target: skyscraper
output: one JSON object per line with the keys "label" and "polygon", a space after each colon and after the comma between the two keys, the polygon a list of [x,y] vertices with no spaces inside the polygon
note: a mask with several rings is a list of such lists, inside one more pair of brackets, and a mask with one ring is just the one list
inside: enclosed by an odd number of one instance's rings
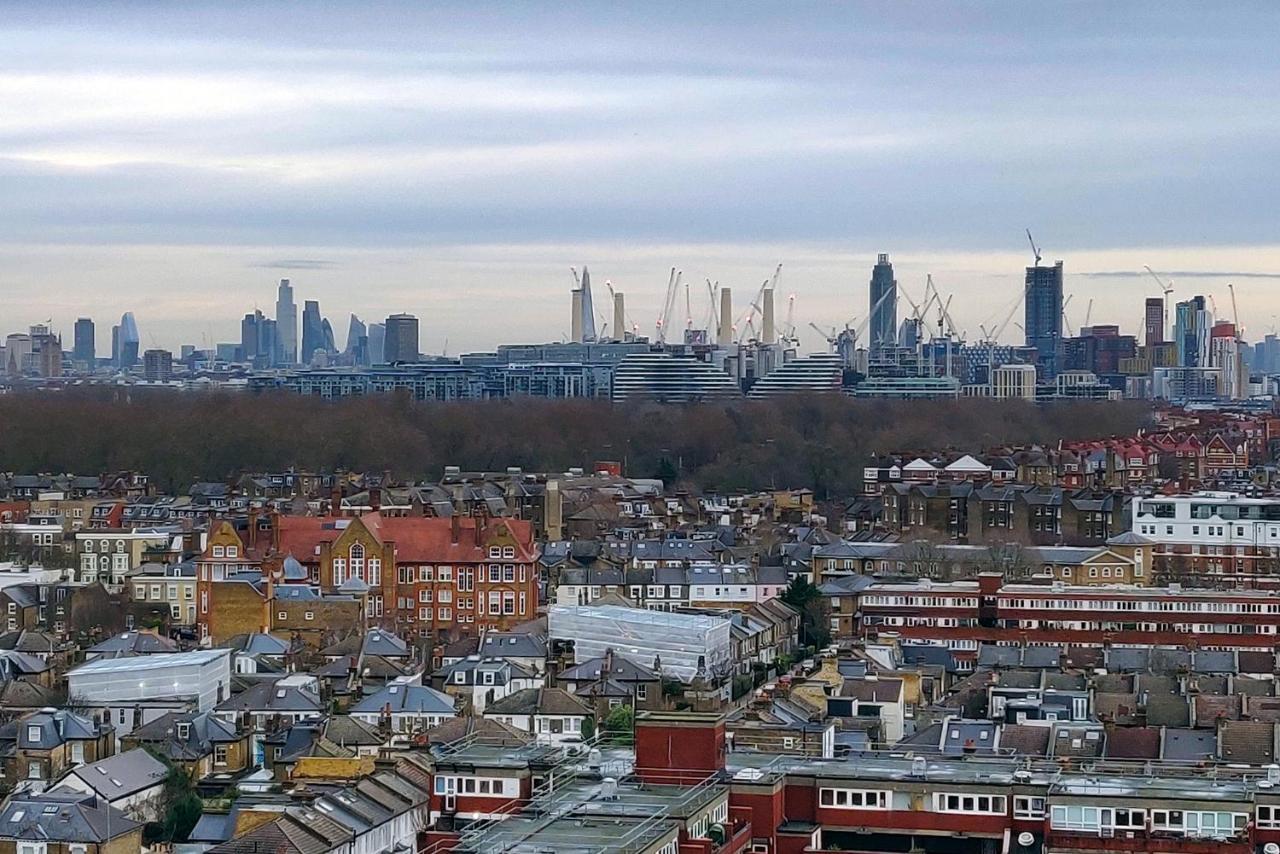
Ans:
{"label": "skyscraper", "polygon": [[299,354],[299,362],[303,364],[310,364],[316,350],[321,350],[325,348],[324,322],[321,316],[318,300],[306,300],[304,306],[301,336],[302,348]]}
{"label": "skyscraper", "polygon": [[897,285],[888,254],[880,253],[872,272],[869,297],[870,309],[870,322],[869,326],[870,342],[869,350],[875,351],[895,345],[897,338],[896,303],[896,291]]}
{"label": "skyscraper", "polygon": [[1026,268],[1025,289],[1025,344],[1037,349],[1037,362],[1044,378],[1054,378],[1057,373],[1057,358],[1062,336],[1063,288],[1063,262],[1058,260],[1052,268],[1037,264]]}
{"label": "skyscraper", "polygon": [[170,351],[159,349],[149,349],[144,354],[144,379],[149,382],[169,382],[172,378],[172,355]]}
{"label": "skyscraper", "polygon": [[407,314],[396,314],[388,317],[385,326],[385,361],[389,363],[418,361],[419,351],[419,339],[418,320],[415,316]]}
{"label": "skyscraper", "polygon": [[371,323],[368,327],[368,356],[370,364],[381,364],[385,362],[385,323]]}
{"label": "skyscraper", "polygon": [[96,340],[94,323],[91,318],[84,317],[77,319],[74,328],[74,336],[73,359],[76,363],[92,370],[96,361]]}
{"label": "skyscraper", "polygon": [[113,330],[113,361],[116,367],[122,369],[129,369],[138,363],[140,338],[137,326],[132,312],[125,312],[122,316],[120,323]]}
{"label": "skyscraper", "polygon": [[1159,297],[1146,298],[1144,315],[1145,335],[1145,344],[1149,347],[1164,343],[1164,308],[1163,299]]}
{"label": "skyscraper", "polygon": [[297,324],[297,310],[293,295],[293,290],[289,279],[280,279],[276,309],[276,321],[280,350],[280,361],[285,364],[295,364],[297,360],[298,341]]}
{"label": "skyscraper", "polygon": [[368,354],[368,338],[365,324],[353,313],[350,317],[349,325],[344,354],[349,357],[353,364],[362,365],[369,365]]}
{"label": "skyscraper", "polygon": [[276,321],[263,315],[259,309],[242,318],[240,352],[243,360],[251,363],[258,368],[270,368],[280,364],[282,356],[278,332],[278,325]]}
{"label": "skyscraper", "polygon": [[1206,307],[1206,299],[1202,296],[1198,296],[1177,303],[1175,308],[1174,341],[1178,349],[1178,364],[1183,367],[1207,367],[1212,314]]}

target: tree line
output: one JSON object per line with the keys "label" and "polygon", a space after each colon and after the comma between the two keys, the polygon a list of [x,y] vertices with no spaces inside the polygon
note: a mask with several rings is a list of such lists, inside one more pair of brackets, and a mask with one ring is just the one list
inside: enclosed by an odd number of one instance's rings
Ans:
{"label": "tree line", "polygon": [[95,474],[127,470],[145,471],[162,490],[183,490],[196,480],[226,480],[244,472],[298,470],[388,471],[401,479],[437,479],[446,465],[493,472],[517,465],[528,471],[558,471],[606,460],[621,462],[627,476],[658,477],[697,489],[811,488],[820,499],[857,494],[865,462],[872,456],[899,450],[954,448],[968,452],[991,446],[1132,434],[1151,417],[1149,407],[1137,402],[1077,402],[1038,406],[1015,400],[900,401],[858,400],[837,396],[799,396],[771,400],[677,406],[643,403],[616,405],[605,401],[521,399],[447,403],[415,401],[397,393],[332,401],[284,393],[185,393],[120,388],[17,393],[0,396],[0,471]]}

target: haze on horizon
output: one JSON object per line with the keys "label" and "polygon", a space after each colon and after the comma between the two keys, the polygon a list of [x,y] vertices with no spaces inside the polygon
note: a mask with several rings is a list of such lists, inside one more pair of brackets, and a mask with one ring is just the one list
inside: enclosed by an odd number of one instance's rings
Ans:
{"label": "haze on horizon", "polygon": [[1065,259],[1074,326],[1092,297],[1092,319],[1137,331],[1143,297],[1157,292],[1140,274],[1145,263],[1175,279],[1175,298],[1213,292],[1227,314],[1226,282],[1234,280],[1249,339],[1261,337],[1280,315],[1280,113],[1272,103],[1280,75],[1280,7],[1264,2],[1211,6],[1186,2],[735,4],[204,4],[9,2],[0,18],[0,326],[0,335],[49,318],[67,336],[76,315],[96,318],[100,351],[123,310],[135,311],[145,347],[236,340],[239,317],[256,305],[271,314],[277,279],[292,278],[297,300],[318,299],[342,340],[350,311],[372,321],[401,310],[421,317],[423,352],[487,349],[500,342],[555,340],[568,334],[570,265],[589,265],[599,291],[607,278],[628,294],[629,314],[650,334],[672,265],[692,280],[695,322],[706,314],[704,277],[733,287],[741,305],[782,261],[781,299],[794,292],[804,350],[823,346],[806,324],[835,325],[867,312],[867,281],[877,252],[890,252],[900,285],[918,296],[930,271],[970,338],[1013,304],[1030,254],[1022,229],[1031,226],[1047,260]]}

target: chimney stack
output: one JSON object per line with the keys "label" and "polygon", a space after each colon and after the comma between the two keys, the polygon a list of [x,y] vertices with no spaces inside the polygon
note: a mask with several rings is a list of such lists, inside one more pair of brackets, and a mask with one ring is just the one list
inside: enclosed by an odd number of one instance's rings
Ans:
{"label": "chimney stack", "polygon": [[615,292],[613,302],[613,336],[615,340],[620,342],[625,341],[626,335],[626,330],[624,306],[624,294],[621,292]]}
{"label": "chimney stack", "polygon": [[728,347],[732,345],[732,306],[731,287],[722,287],[719,292],[720,296],[720,320],[718,332],[717,344],[722,347]]}
{"label": "chimney stack", "polygon": [[774,288],[766,288],[763,293],[762,322],[763,329],[762,334],[762,342],[766,344],[774,344],[776,339],[775,326],[774,303]]}
{"label": "chimney stack", "polygon": [[583,294],[582,289],[572,289],[571,312],[572,312],[571,325],[571,340],[576,343],[580,343],[583,338]]}

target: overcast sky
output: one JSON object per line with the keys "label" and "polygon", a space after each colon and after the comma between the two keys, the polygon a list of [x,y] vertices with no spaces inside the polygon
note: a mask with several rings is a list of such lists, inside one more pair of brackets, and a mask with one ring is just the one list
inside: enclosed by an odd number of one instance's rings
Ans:
{"label": "overcast sky", "polygon": [[[706,317],[706,277],[733,287],[744,302],[781,261],[779,318],[794,293],[796,326],[833,325],[867,314],[867,280],[877,252],[891,253],[901,285],[918,297],[931,271],[962,329],[1000,321],[1019,295],[1029,225],[1049,260],[1066,260],[1071,322],[1116,322],[1133,332],[1155,284],[1139,276],[1145,263],[1175,279],[1176,297],[1212,292],[1227,315],[1232,280],[1250,338],[1264,334],[1280,312],[1280,108],[1280,7],[1273,3],[1022,3],[676,4],[64,3],[4,3],[0,18],[0,334],[50,317],[65,333],[81,313],[98,320],[100,354],[121,311],[134,310],[145,346],[236,340],[239,316],[256,305],[272,313],[276,280],[291,277],[298,301],[317,297],[342,341],[351,311],[370,321],[400,310],[421,316],[424,353],[489,348],[501,341],[556,340],[568,334],[570,265],[589,265],[599,293],[606,278],[626,292],[633,322],[651,333],[671,265],[686,271],[696,323]],[[822,346],[810,332],[802,349]]]}

